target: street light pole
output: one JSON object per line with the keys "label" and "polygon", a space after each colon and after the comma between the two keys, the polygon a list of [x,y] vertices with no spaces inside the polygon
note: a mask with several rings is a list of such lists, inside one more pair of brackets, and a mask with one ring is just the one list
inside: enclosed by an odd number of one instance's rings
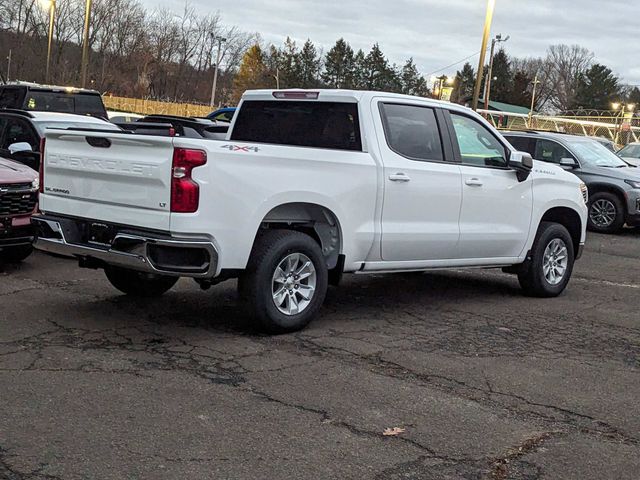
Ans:
{"label": "street light pole", "polygon": [[84,88],[86,87],[87,76],[89,56],[89,32],[91,12],[92,0],[86,0],[83,39],[82,59],[81,70],[81,87]]}
{"label": "street light pole", "polygon": [[222,43],[226,41],[226,39],[218,36],[213,38],[218,40],[218,47],[214,72],[214,76],[211,95],[210,106],[214,108],[215,100],[217,81],[219,65],[221,58],[221,47]]}
{"label": "street light pole", "polygon": [[56,0],[50,0],[49,11],[49,24],[48,39],[47,58],[46,65],[45,82],[47,85],[50,81],[50,67],[51,57],[52,43],[54,27],[54,21],[56,5]]}
{"label": "street light pole", "polygon": [[472,104],[473,110],[477,110],[481,86],[482,75],[484,67],[485,57],[491,26],[493,14],[495,6],[495,0],[488,0],[487,9],[484,27],[477,75]]}
{"label": "street light pole", "polygon": [[484,107],[487,111],[489,107],[489,102],[491,87],[492,77],[492,73],[494,58],[494,51],[496,43],[505,42],[511,37],[509,35],[503,39],[501,34],[499,34],[492,40],[491,45],[489,66],[488,73],[486,81],[486,85],[484,99]]}

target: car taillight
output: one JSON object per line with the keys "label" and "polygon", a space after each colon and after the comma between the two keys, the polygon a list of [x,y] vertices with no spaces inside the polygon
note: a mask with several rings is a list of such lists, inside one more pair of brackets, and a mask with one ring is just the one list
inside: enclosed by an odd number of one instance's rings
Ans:
{"label": "car taillight", "polygon": [[40,143],[40,155],[39,178],[39,192],[44,194],[44,175],[45,143],[46,139],[43,136]]}
{"label": "car taillight", "polygon": [[175,148],[173,158],[171,188],[171,212],[182,213],[193,213],[198,210],[199,202],[199,186],[191,177],[193,168],[206,164],[207,159],[206,152],[199,150],[180,148]]}

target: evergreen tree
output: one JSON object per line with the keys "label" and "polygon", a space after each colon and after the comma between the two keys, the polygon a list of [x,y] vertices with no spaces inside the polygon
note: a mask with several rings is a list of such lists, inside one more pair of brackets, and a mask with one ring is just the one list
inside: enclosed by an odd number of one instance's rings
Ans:
{"label": "evergreen tree", "polygon": [[516,72],[511,83],[511,90],[507,96],[506,103],[526,107],[530,107],[532,98],[532,91],[530,87],[533,79],[527,75],[527,73],[523,71],[516,71]]}
{"label": "evergreen tree", "polygon": [[402,84],[401,89],[401,93],[411,95],[415,95],[419,83],[422,78],[419,73],[417,68],[413,60],[413,58],[409,58],[403,67],[401,73],[401,78]]}
{"label": "evergreen tree", "polygon": [[278,67],[279,65],[279,72],[280,88],[301,88],[301,71],[298,51],[295,42],[288,36],[285,41],[283,49],[280,51]]}
{"label": "evergreen tree", "polygon": [[298,56],[299,64],[300,86],[302,88],[316,88],[319,84],[319,74],[321,66],[321,60],[313,43],[308,38]]}
{"label": "evergreen tree", "polygon": [[609,110],[611,107],[611,103],[616,101],[621,96],[621,90],[618,77],[613,74],[612,70],[605,66],[600,64],[594,64],[578,77],[575,97],[572,105],[572,109],[577,109],[581,108],[586,109]]}
{"label": "evergreen tree", "polygon": [[489,98],[494,101],[509,103],[509,98],[513,89],[513,80],[509,58],[503,48],[494,54],[492,76]]}
{"label": "evergreen tree", "polygon": [[366,89],[365,68],[366,56],[362,49],[359,49],[354,57],[352,81],[348,88],[361,89]]}
{"label": "evergreen tree", "polygon": [[364,61],[364,70],[363,74],[364,88],[368,90],[397,92],[401,91],[402,83],[399,74],[395,66],[390,66],[386,58],[376,42]]}
{"label": "evergreen tree", "polygon": [[458,103],[462,104],[467,100],[472,98],[475,84],[475,72],[471,64],[466,62],[461,70],[456,73],[454,85],[454,90],[452,93],[452,101]]}
{"label": "evergreen tree", "polygon": [[627,103],[632,104],[637,108],[640,108],[640,88],[636,87],[634,87],[634,88],[630,90],[627,96]]}
{"label": "evergreen tree", "polygon": [[322,79],[326,86],[330,88],[351,88],[353,83],[354,65],[354,57],[353,50],[347,42],[341,38],[336,43],[328,52],[325,58],[325,67],[322,75]]}

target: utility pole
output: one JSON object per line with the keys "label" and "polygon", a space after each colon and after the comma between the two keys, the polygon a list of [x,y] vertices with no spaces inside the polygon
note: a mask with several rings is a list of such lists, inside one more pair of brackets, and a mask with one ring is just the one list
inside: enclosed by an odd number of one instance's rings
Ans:
{"label": "utility pole", "polygon": [[492,40],[491,45],[489,66],[487,78],[485,84],[486,85],[484,99],[484,109],[488,110],[489,106],[489,102],[491,87],[492,77],[492,73],[494,58],[494,51],[496,43],[505,42],[509,40],[510,35],[503,39],[501,34],[499,34]]}
{"label": "utility pole", "polygon": [[49,25],[48,38],[47,59],[46,64],[45,83],[49,85],[50,79],[50,67],[52,44],[53,35],[54,27],[54,20],[56,5],[56,0],[50,0]]}
{"label": "utility pole", "polygon": [[536,73],[533,83],[532,98],[531,105],[528,117],[528,128],[532,128],[532,124],[533,112],[534,110],[536,97],[537,87],[538,84],[541,83],[538,79],[538,74]]}
{"label": "utility pole", "polygon": [[218,42],[218,46],[215,67],[214,72],[214,76],[211,95],[210,106],[213,107],[215,106],[215,99],[217,83],[219,65],[221,58],[221,46],[223,42],[227,42],[225,38],[219,36],[215,37],[212,33],[211,35],[214,41],[217,40]]}
{"label": "utility pole", "polygon": [[9,82],[10,78],[11,63],[12,57],[12,51],[10,48],[7,59],[8,60],[7,69],[7,76],[6,81]]}
{"label": "utility pole", "polygon": [[81,70],[81,87],[84,88],[86,87],[87,76],[89,57],[89,33],[91,12],[92,0],[86,0],[83,39],[82,59]]}
{"label": "utility pole", "polygon": [[477,75],[472,104],[473,110],[477,110],[481,86],[482,75],[484,68],[485,57],[491,26],[493,14],[495,6],[495,0],[488,0],[482,41]]}

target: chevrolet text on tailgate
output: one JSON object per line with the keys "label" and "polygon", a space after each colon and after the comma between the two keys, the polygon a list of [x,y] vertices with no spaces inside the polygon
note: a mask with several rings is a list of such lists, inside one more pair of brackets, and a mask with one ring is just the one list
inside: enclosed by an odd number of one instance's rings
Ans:
{"label": "chevrolet text on tailgate", "polygon": [[237,277],[239,291],[258,325],[273,333],[299,330],[318,314],[330,283],[337,285],[343,273],[390,272],[469,267],[496,267],[517,275],[525,294],[543,297],[557,296],[565,289],[585,240],[587,192],[577,177],[557,166],[533,162],[528,154],[517,151],[480,116],[461,106],[422,98],[377,92],[326,90],[246,91],[225,141],[84,130],[47,130],[41,173],[40,215],[35,218],[38,249],[77,258],[82,267],[103,268],[109,281],[119,290],[129,295],[158,296],[170,289],[180,277],[192,277],[203,288]]}

